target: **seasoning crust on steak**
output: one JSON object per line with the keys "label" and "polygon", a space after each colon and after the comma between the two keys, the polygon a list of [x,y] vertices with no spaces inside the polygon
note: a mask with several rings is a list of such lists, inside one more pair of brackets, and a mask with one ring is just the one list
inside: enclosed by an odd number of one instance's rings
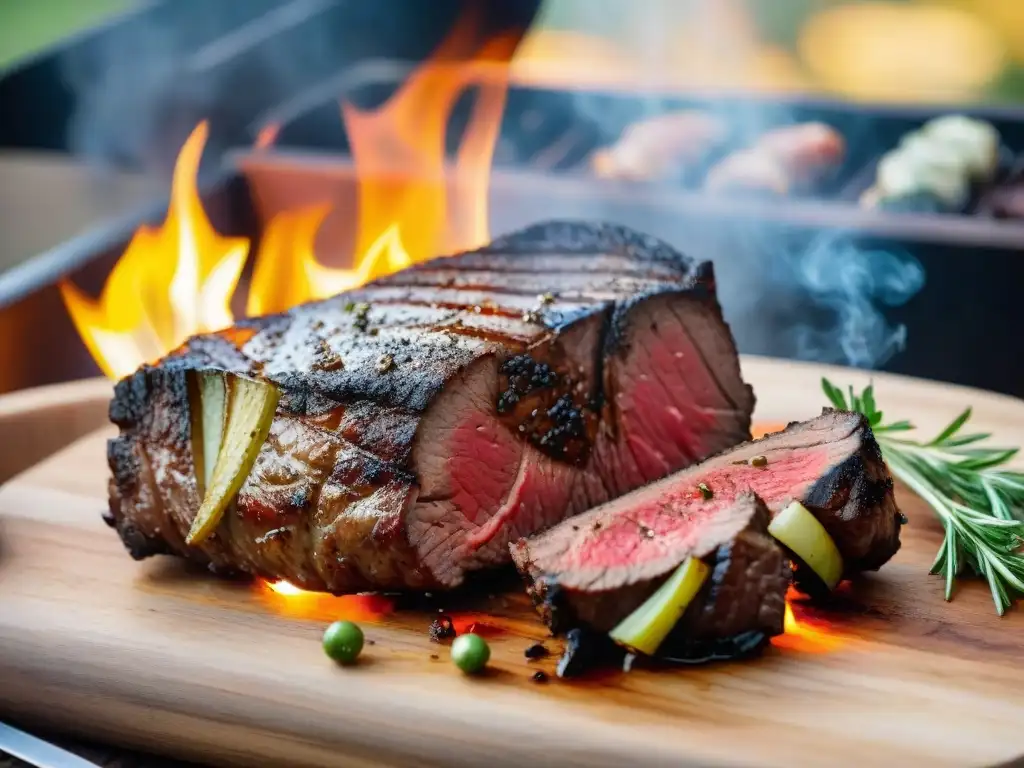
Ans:
{"label": "seasoning crust on steak", "polygon": [[[749,438],[753,393],[741,379],[736,349],[716,299],[712,266],[683,256],[658,240],[616,226],[552,221],[506,236],[480,250],[427,262],[345,294],[191,339],[180,350],[118,382],[109,414],[121,433],[109,443],[111,521],[134,558],[169,552],[207,564],[215,571],[239,571],[337,593],[374,589],[455,587],[473,570],[508,561],[510,543]],[[213,369],[264,379],[283,392],[268,435],[244,484],[213,535],[193,548],[184,541],[200,503],[193,466],[190,403],[196,396],[195,372]]]}

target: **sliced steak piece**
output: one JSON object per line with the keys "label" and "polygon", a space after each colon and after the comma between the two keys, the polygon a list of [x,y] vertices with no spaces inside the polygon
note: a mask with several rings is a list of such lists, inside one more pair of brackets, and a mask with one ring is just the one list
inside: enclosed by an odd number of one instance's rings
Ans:
{"label": "sliced steak piece", "polygon": [[[709,578],[682,617],[670,645],[667,640],[659,651],[690,656],[693,648],[705,648],[756,635],[765,638],[782,633],[786,593],[790,577],[788,558],[766,530],[771,516],[763,501],[746,491],[724,503],[710,503],[699,497],[679,496],[669,499],[648,516],[623,513],[612,518],[587,515],[560,525],[550,536],[539,536],[529,548],[530,561],[519,560],[525,548],[514,550],[518,563],[531,577],[531,594],[555,632],[581,627],[606,634],[643,604],[688,557],[701,558],[712,568]],[[586,561],[569,572],[539,571],[536,564],[554,559]]]}
{"label": "sliced steak piece", "polygon": [[[753,394],[741,379],[735,346],[718,307],[711,264],[691,261],[661,242],[616,226],[554,222],[503,237],[482,250],[424,263],[346,294],[191,340],[155,366],[147,366],[118,383],[110,413],[121,434],[110,443],[110,508],[117,529],[134,557],[169,551],[221,569],[285,579],[305,588],[341,592],[371,589],[454,587],[475,569],[509,561],[509,543],[749,438]],[[183,542],[200,502],[194,478],[189,412],[195,370],[221,370],[264,378],[283,391],[275,417],[252,470],[214,535],[193,548]]]}
{"label": "sliced steak piece", "polygon": [[[699,539],[721,521],[731,522],[730,513],[742,495],[755,492],[774,514],[796,499],[810,510],[831,535],[844,559],[845,576],[880,567],[898,551],[901,516],[893,496],[893,484],[869,425],[861,414],[826,409],[817,419],[791,424],[786,430],[737,447],[567,521],[535,537],[522,540],[512,546],[513,558],[542,614],[558,632],[567,625],[557,614],[567,609],[573,619],[604,630],[622,618],[620,604],[637,605],[637,595],[650,594],[652,580],[664,577],[678,563],[677,548]],[[735,602],[721,597],[741,617],[752,608],[746,602],[747,588],[742,588],[740,573],[749,569],[754,580],[762,578],[755,550],[741,550],[733,572],[738,580],[726,579],[736,590]],[[709,619],[712,629],[718,620]]]}

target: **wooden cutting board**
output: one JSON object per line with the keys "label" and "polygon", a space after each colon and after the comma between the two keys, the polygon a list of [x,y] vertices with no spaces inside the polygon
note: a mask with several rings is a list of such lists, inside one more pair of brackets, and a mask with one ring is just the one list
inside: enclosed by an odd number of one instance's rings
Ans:
{"label": "wooden cutting board", "polygon": [[[984,585],[966,582],[949,605],[942,600],[942,581],[926,573],[942,536],[929,511],[903,488],[897,495],[910,520],[901,552],[882,571],[853,586],[834,607],[795,606],[798,627],[753,661],[658,672],[604,673],[579,682],[530,680],[537,669],[552,674],[560,642],[549,639],[517,588],[486,587],[477,596],[434,596],[415,608],[380,597],[280,596],[261,584],[225,582],[166,557],[135,564],[99,517],[105,503],[104,431],[88,435],[0,488],[0,716],[132,746],[218,764],[299,766],[438,765],[493,766],[760,765],[988,765],[1024,754],[1024,613],[997,618]],[[974,424],[1009,445],[1024,445],[1024,404],[1011,398],[903,378],[876,375],[877,402],[895,418],[911,418],[931,433],[969,403],[975,407]],[[837,383],[866,384],[864,373],[747,357],[743,371],[758,393],[757,419],[763,426],[813,416],[824,402],[817,381],[824,372]],[[450,663],[446,647],[429,642],[426,628],[439,608],[491,637],[494,670],[480,679],[464,678]],[[370,641],[358,667],[338,668],[323,655],[318,639],[326,623],[342,616],[361,622]],[[528,662],[523,649],[541,639],[554,653],[550,659]],[[19,454],[18,434],[0,429],[5,454]],[[95,387],[82,396],[82,409],[96,409]]]}

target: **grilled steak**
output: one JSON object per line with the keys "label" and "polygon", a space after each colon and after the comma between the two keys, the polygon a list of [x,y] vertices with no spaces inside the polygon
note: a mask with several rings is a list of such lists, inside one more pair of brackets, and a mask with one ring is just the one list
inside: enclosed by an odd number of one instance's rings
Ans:
{"label": "grilled steak", "polygon": [[[678,551],[708,537],[719,542],[718,526],[731,524],[738,498],[754,491],[774,514],[795,499],[808,508],[831,535],[844,559],[845,575],[880,567],[898,551],[901,516],[895,502],[891,479],[868,424],[862,415],[827,409],[817,419],[791,424],[786,430],[740,446],[569,520],[535,537],[522,540],[512,546],[513,560],[529,584],[529,591],[545,619],[558,632],[578,622],[606,631],[637,605],[679,564]],[[735,629],[755,622],[763,607],[753,597],[764,589],[774,593],[778,567],[768,549],[737,541],[735,561],[713,580],[721,594],[722,611],[733,611],[728,620],[706,619],[709,629]],[[771,601],[768,620],[781,608]]]}
{"label": "grilled steak", "polygon": [[572,570],[534,574],[533,594],[555,632],[581,626],[601,632],[608,632],[637,608],[689,557],[703,558],[712,568],[712,574],[683,616],[680,636],[692,643],[704,644],[755,633],[768,637],[783,631],[784,599],[790,576],[788,561],[782,549],[766,531],[771,516],[764,502],[748,491],[716,505],[690,496],[673,497],[647,514],[601,516],[589,515],[570,521],[571,544],[568,536],[539,536],[529,553],[539,561],[557,557]]}
{"label": "grilled steak", "polygon": [[[424,263],[346,294],[193,339],[156,365],[144,367],[118,384],[110,412],[121,433],[109,445],[110,508],[115,526],[133,557],[169,551],[207,564],[215,571],[241,571],[332,592],[457,586],[467,572],[509,560],[509,543],[749,438],[753,393],[741,380],[735,346],[717,304],[711,264],[693,262],[659,241],[619,227],[576,223],[547,223],[502,238],[481,250]],[[192,548],[183,542],[200,502],[193,469],[189,412],[195,371],[210,368],[264,378],[283,391],[269,435],[236,499],[213,536]]]}

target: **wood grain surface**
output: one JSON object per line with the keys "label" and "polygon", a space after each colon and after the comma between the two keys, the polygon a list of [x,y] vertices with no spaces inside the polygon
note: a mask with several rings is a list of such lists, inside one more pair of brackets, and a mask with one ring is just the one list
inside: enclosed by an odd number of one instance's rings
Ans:
{"label": "wood grain surface", "polygon": [[[939,578],[926,574],[942,533],[925,506],[901,487],[897,497],[910,519],[899,555],[882,570],[849,587],[830,606],[793,605],[798,624],[756,660],[666,671],[607,672],[579,682],[530,680],[538,668],[552,674],[560,642],[547,636],[516,585],[499,576],[471,593],[396,600],[385,597],[280,596],[261,584],[220,580],[168,558],[134,563],[99,517],[105,503],[104,430],[81,439],[0,488],[0,717],[207,763],[286,766],[453,765],[459,766],[820,765],[989,765],[1024,754],[1024,617],[1018,610],[998,619],[984,585],[968,581],[947,605]],[[875,376],[878,402],[893,418],[910,418],[932,432],[970,403],[979,429],[992,430],[1005,445],[1024,444],[1024,404],[1012,398],[896,377]],[[758,394],[757,421],[766,426],[815,415],[823,403],[817,379],[862,385],[866,374],[746,357],[743,370]],[[489,636],[493,651],[491,674],[472,680],[455,671],[445,646],[430,643],[426,628],[440,609]],[[356,667],[338,668],[323,655],[318,638],[327,622],[343,616],[361,622],[370,641]],[[530,662],[522,651],[540,639],[553,651],[551,658]]]}

